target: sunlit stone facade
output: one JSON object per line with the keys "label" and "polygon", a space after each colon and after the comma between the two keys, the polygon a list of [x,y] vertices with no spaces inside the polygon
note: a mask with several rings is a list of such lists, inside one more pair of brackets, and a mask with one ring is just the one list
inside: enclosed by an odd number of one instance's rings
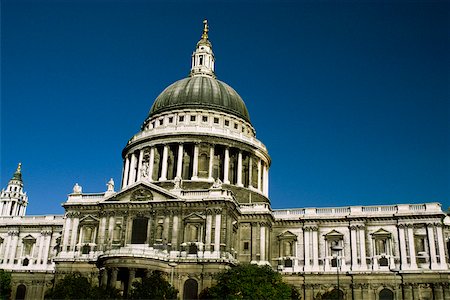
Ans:
{"label": "sunlit stone facade", "polygon": [[272,209],[269,198],[269,170],[271,161],[266,148],[257,138],[244,102],[234,89],[217,79],[214,72],[214,58],[206,21],[203,33],[192,56],[192,67],[189,77],[178,81],[166,88],[156,99],[139,132],[130,139],[123,150],[123,176],[118,188],[112,179],[108,182],[106,191],[99,193],[83,193],[81,185],[76,184],[64,204],[65,214],[60,216],[24,216],[28,199],[24,193],[20,165],[0,197],[0,267],[13,272],[13,298],[41,299],[46,289],[70,271],[80,271],[102,286],[117,287],[127,296],[133,281],[139,280],[154,270],[162,271],[178,290],[180,299],[195,299],[200,291],[212,284],[214,274],[240,262],[270,265],[300,290],[305,300],[335,289],[338,271],[343,299],[450,299],[450,276],[448,256],[450,233],[450,221],[438,203],[320,208]]}

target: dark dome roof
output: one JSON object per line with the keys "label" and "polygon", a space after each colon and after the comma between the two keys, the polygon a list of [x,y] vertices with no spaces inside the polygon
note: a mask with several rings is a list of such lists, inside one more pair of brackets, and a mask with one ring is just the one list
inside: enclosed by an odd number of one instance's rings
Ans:
{"label": "dark dome roof", "polygon": [[149,113],[149,117],[154,115],[160,113],[176,109],[195,108],[212,109],[232,114],[245,120],[250,122],[248,111],[242,99],[235,90],[225,83],[218,80],[212,77],[206,76],[193,76],[175,82],[166,88],[156,99]]}

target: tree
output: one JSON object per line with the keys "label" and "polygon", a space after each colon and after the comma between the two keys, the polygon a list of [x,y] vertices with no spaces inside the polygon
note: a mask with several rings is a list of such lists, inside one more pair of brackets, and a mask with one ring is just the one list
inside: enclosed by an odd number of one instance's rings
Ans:
{"label": "tree", "polygon": [[5,271],[6,270],[0,270],[0,299],[3,300],[9,299],[11,291],[11,275],[10,273]]}
{"label": "tree", "polygon": [[171,299],[176,299],[178,291],[173,287],[170,284],[162,275],[161,272],[154,271],[148,276],[143,278],[141,282],[133,282],[133,288],[130,295],[129,299],[160,299],[164,300]]}
{"label": "tree", "polygon": [[225,271],[217,274],[217,284],[208,289],[203,290],[200,296],[201,299],[299,299],[299,294],[294,287],[282,281],[282,275],[276,272],[269,266],[259,266],[252,264],[241,264]]}
{"label": "tree", "polygon": [[47,291],[44,299],[116,299],[121,298],[119,292],[115,289],[105,289],[92,285],[90,281],[79,272],[75,272],[66,275],[62,280],[58,281],[52,290]]}

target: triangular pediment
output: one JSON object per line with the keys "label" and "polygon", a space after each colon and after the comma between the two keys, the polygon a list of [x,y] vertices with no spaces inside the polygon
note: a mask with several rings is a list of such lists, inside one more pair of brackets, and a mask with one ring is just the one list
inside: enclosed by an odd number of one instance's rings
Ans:
{"label": "triangular pediment", "polygon": [[384,230],[386,229],[381,228],[378,230],[371,234],[377,237],[389,237],[391,236],[391,232]]}
{"label": "triangular pediment", "polygon": [[129,186],[115,194],[105,200],[107,202],[111,201],[130,202],[137,202],[160,201],[169,200],[178,198],[177,196],[158,186],[152,183],[146,182],[138,182]]}
{"label": "triangular pediment", "polygon": [[334,230],[332,230],[323,236],[325,236],[325,239],[341,239],[343,238],[343,234],[333,229]]}
{"label": "triangular pediment", "polygon": [[91,215],[88,215],[84,216],[84,217],[80,219],[80,223],[83,224],[94,224],[99,222],[99,219]]}
{"label": "triangular pediment", "polygon": [[205,220],[205,216],[204,216],[200,214],[195,212],[188,215],[184,218],[184,222],[189,222],[194,223],[203,222]]}
{"label": "triangular pediment", "polygon": [[290,231],[285,231],[278,235],[279,240],[280,239],[291,239],[295,240],[297,239],[297,235],[296,235]]}

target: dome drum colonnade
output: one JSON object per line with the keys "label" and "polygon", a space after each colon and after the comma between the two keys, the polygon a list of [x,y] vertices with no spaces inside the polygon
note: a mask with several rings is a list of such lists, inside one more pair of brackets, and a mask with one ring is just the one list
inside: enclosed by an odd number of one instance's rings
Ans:
{"label": "dome drum colonnade", "polygon": [[250,122],[248,112],[243,101],[234,89],[214,77],[214,57],[211,44],[208,39],[208,28],[206,23],[204,32],[192,56],[192,65],[190,77],[176,82],[164,90],[156,99],[142,127],[142,131],[135,135],[128,143],[123,152],[124,163],[122,181],[122,189],[138,181],[161,182],[179,179],[187,181],[213,181],[217,179],[224,183],[246,188],[268,197],[268,170],[271,162],[266,147],[255,136],[255,131]]}

